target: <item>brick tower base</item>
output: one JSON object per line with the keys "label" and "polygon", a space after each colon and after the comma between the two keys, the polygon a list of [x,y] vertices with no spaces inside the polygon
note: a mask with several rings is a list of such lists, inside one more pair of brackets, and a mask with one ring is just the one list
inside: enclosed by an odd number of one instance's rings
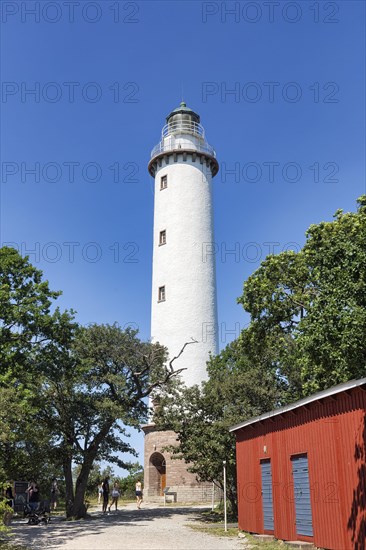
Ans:
{"label": "brick tower base", "polygon": [[168,497],[179,502],[211,502],[212,496],[212,483],[201,483],[197,481],[195,475],[187,471],[187,465],[183,460],[173,459],[170,453],[162,450],[167,446],[177,445],[177,437],[174,431],[158,431],[153,423],[141,427],[145,433],[144,454],[144,498],[147,500],[154,500],[164,495],[164,488]]}

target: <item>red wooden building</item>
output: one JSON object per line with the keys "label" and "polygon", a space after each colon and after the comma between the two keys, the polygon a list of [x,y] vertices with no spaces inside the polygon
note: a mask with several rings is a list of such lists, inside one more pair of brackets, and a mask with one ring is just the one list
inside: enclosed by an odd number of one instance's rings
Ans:
{"label": "red wooden building", "polygon": [[246,421],[230,429],[236,436],[239,520],[239,529],[249,532],[274,535],[277,539],[309,541],[319,548],[338,550],[366,550],[366,378],[336,386],[294,403]]}

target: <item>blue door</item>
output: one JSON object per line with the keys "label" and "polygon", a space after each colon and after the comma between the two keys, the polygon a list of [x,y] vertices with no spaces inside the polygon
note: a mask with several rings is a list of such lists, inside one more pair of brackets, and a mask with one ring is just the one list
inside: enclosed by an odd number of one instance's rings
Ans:
{"label": "blue door", "polygon": [[272,496],[272,481],[271,464],[270,460],[262,460],[261,463],[262,492],[263,515],[264,519],[264,530],[269,531],[274,531],[273,499]]}
{"label": "blue door", "polygon": [[292,457],[292,469],[294,485],[295,506],[296,514],[296,531],[298,535],[313,536],[312,517],[310,493],[309,475],[308,466],[308,459],[306,455],[303,455],[298,457]]}

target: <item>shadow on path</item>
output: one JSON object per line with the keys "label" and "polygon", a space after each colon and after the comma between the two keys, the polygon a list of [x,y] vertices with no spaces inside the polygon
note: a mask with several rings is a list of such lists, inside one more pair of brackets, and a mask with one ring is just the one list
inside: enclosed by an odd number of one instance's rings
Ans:
{"label": "shadow on path", "polygon": [[202,521],[201,512],[208,509],[199,507],[172,507],[167,508],[153,507],[139,509],[123,508],[105,515],[101,512],[92,512],[87,520],[67,521],[59,516],[53,517],[49,525],[27,525],[26,520],[15,522],[11,525],[13,535],[9,540],[14,544],[20,544],[30,548],[38,549],[59,547],[80,536],[87,535],[103,535],[110,527],[138,527],[138,537],[144,537],[144,528],[149,526],[149,522],[162,518],[168,519],[175,515],[189,516],[186,520]]}

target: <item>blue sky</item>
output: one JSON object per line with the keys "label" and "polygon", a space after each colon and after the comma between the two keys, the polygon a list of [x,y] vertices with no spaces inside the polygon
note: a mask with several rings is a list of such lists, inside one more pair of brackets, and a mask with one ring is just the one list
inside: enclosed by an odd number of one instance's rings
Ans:
{"label": "blue sky", "polygon": [[[122,2],[105,0],[97,2],[20,2],[3,0],[1,7],[2,155],[0,242],[16,244],[44,273],[52,289],[61,289],[60,307],[76,309],[78,321],[139,326],[142,338],[149,338],[153,208],[152,179],[146,170],[151,149],[159,140],[166,115],[183,99],[199,113],[209,141],[216,149],[221,169],[214,181],[215,241],[217,245],[217,277],[220,347],[224,347],[249,320],[235,299],[242,293],[243,283],[269,252],[302,247],[308,225],[331,219],[336,209],[354,210],[356,198],[365,192],[365,3],[360,1],[320,2],[156,2],[150,1]],[[140,452],[143,442],[141,434],[132,438]]]}

